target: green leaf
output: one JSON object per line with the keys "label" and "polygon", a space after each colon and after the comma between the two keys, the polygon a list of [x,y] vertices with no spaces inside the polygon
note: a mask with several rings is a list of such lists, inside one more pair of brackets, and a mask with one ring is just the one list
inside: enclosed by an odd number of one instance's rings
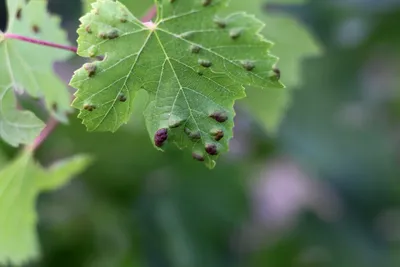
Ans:
{"label": "green leaf", "polygon": [[[70,95],[65,84],[54,74],[53,67],[54,61],[65,60],[71,53],[64,51],[7,38],[0,32],[0,136],[7,142],[14,146],[31,143],[45,125],[31,112],[18,110],[14,93],[26,92],[33,97],[38,98],[43,97],[47,108],[53,116],[62,121],[66,121],[66,112],[70,110]],[[7,0],[9,18],[7,32],[33,38],[54,42],[60,44],[68,44],[65,32],[60,29],[60,18],[48,14],[46,9],[47,1],[43,0],[30,0],[27,5],[24,0]]]}
{"label": "green leaf", "polygon": [[228,142],[232,136],[233,120],[235,113],[233,107],[235,100],[245,97],[243,86],[248,85],[260,88],[283,88],[272,68],[278,59],[268,53],[271,43],[265,40],[258,33],[264,25],[254,17],[241,12],[223,18],[217,16],[217,12],[225,7],[227,0],[217,0],[209,1],[195,0],[157,1],[158,13],[157,21],[144,24],[132,15],[119,1],[101,0],[94,3],[91,12],[80,19],[82,23],[78,31],[78,54],[83,57],[92,57],[105,56],[104,60],[87,63],[75,73],[70,84],[78,90],[72,106],[81,110],[79,116],[90,131],[115,131],[131,117],[133,100],[138,90],[143,89],[148,92],[150,100],[145,112],[145,119],[148,131],[156,146],[163,149],[167,143],[175,143],[179,148],[191,147],[195,159],[202,161],[209,167],[213,167],[218,154],[228,150]]}
{"label": "green leaf", "polygon": [[25,263],[29,260],[37,258],[39,254],[39,249],[36,231],[37,215],[35,209],[35,203],[39,194],[44,191],[58,189],[76,175],[84,170],[91,161],[87,156],[77,156],[57,163],[47,170],[44,169],[35,162],[31,152],[27,151],[11,162],[0,171],[0,263],[6,264],[10,263],[18,265]]}
{"label": "green leaf", "polygon": [[[141,1],[135,0],[122,0],[118,1],[120,2],[126,6],[131,13],[137,16],[141,16],[145,14],[151,7],[154,3],[154,1],[152,0],[139,0]],[[89,12],[90,11],[92,7],[91,6],[92,3],[96,2],[96,0],[82,0],[84,8],[83,9],[85,13]]]}
{"label": "green leaf", "polygon": [[285,4],[296,5],[303,4],[305,0],[250,0],[246,1],[238,0],[232,0],[229,9],[231,11],[245,10],[256,14],[266,25],[263,31],[264,35],[274,41],[273,52],[280,56],[278,66],[281,72],[282,76],[281,80],[289,90],[267,90],[263,91],[255,90],[247,90],[247,97],[244,102],[247,107],[263,125],[267,132],[274,134],[277,130],[280,123],[286,112],[286,110],[291,101],[291,94],[293,89],[301,84],[301,63],[304,58],[318,56],[322,53],[320,45],[304,25],[290,14],[268,10],[264,9],[266,4],[278,4],[284,6]]}

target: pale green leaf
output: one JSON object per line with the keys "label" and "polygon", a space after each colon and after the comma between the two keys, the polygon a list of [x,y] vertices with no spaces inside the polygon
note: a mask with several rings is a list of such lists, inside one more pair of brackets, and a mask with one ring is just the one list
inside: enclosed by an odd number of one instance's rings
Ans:
{"label": "pale green leaf", "polygon": [[217,12],[225,7],[227,0],[215,0],[211,1],[195,0],[158,1],[158,16],[155,22],[144,24],[132,15],[127,8],[118,1],[100,0],[93,4],[92,12],[81,18],[82,25],[78,30],[78,55],[85,57],[105,56],[104,60],[86,64],[75,72],[70,84],[78,89],[73,106],[81,110],[79,116],[90,131],[115,131],[131,117],[133,100],[138,90],[143,89],[148,92],[150,101],[145,112],[145,119],[148,131],[156,146],[165,148],[170,143],[174,143],[180,148],[191,147],[195,158],[205,162],[208,167],[213,167],[218,154],[228,150],[228,142],[232,136],[233,120],[235,113],[233,107],[235,100],[245,97],[243,86],[249,85],[263,89],[270,87],[279,90],[283,87],[272,68],[278,59],[268,53],[271,43],[265,40],[258,33],[264,25],[253,16],[242,13],[236,13],[223,18],[218,17]]}
{"label": "pale green leaf", "polygon": [[[18,111],[16,107],[16,101],[14,93],[24,91],[36,98],[44,98],[46,106],[53,116],[63,121],[67,121],[65,113],[70,109],[70,96],[66,86],[55,74],[53,68],[53,62],[64,60],[72,53],[65,51],[20,41],[13,39],[4,38],[4,35],[0,34],[0,136],[11,145],[26,144],[31,142],[37,136],[44,125],[33,113],[26,111]],[[11,33],[61,44],[68,44],[65,32],[60,29],[60,18],[48,14],[46,9],[47,1],[43,0],[32,0],[27,3],[22,0],[17,1],[7,0],[9,15],[7,33]]]}
{"label": "pale green leaf", "polygon": [[272,52],[279,55],[279,59],[278,66],[281,71],[281,80],[289,90],[267,90],[263,91],[247,89],[247,97],[244,103],[251,112],[261,123],[269,133],[275,133],[282,119],[291,100],[291,90],[301,84],[301,63],[304,58],[309,57],[317,56],[321,54],[321,50],[320,45],[317,41],[302,23],[292,16],[282,12],[265,11],[266,4],[277,4],[281,5],[288,4],[295,5],[304,4],[305,0],[249,0],[245,1],[239,0],[232,0],[228,11],[248,11],[253,13],[265,23],[265,27],[263,33],[266,37],[274,41]]}
{"label": "pale green leaf", "polygon": [[[154,1],[152,0],[122,0],[118,1],[120,2],[126,6],[130,12],[136,16],[143,16],[151,7],[154,3]],[[83,11],[86,13],[90,11],[91,9],[91,4],[97,1],[95,0],[82,0],[83,6],[84,6]]]}
{"label": "pale green leaf", "polygon": [[7,264],[11,263],[17,265],[25,263],[29,260],[36,259],[39,255],[39,247],[36,232],[37,215],[35,209],[36,200],[39,194],[44,191],[58,189],[75,176],[84,170],[90,162],[89,158],[85,156],[78,156],[65,160],[54,165],[48,170],[44,169],[34,161],[33,157],[31,152],[27,151],[11,162],[0,170],[0,263]]}

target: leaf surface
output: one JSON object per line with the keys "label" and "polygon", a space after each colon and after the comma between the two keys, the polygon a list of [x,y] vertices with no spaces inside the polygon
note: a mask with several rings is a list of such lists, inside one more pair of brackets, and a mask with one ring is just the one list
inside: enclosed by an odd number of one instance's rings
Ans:
{"label": "leaf surface", "polygon": [[[68,52],[7,38],[0,32],[0,135],[5,141],[14,146],[31,143],[45,125],[32,112],[17,110],[15,93],[25,92],[36,98],[44,98],[47,108],[53,116],[62,121],[67,121],[65,113],[70,109],[70,96],[66,86],[54,73],[53,66],[54,61],[64,60],[71,54]],[[68,44],[65,32],[59,26],[60,18],[47,14],[47,0],[31,0],[27,4],[22,0],[7,0],[9,18],[7,32],[33,38],[54,42],[60,44]]]}
{"label": "leaf surface", "polygon": [[[131,13],[137,16],[142,16],[151,8],[155,1],[151,0],[120,0],[121,3],[124,4]],[[84,8],[83,9],[85,13],[89,12],[90,11],[92,7],[91,6],[92,3],[96,2],[96,0],[82,0]]]}
{"label": "leaf surface", "polygon": [[36,200],[39,194],[44,191],[58,189],[76,175],[84,170],[90,162],[89,158],[85,156],[76,156],[67,160],[61,161],[54,165],[50,169],[45,170],[35,162],[31,152],[25,152],[16,159],[0,169],[0,263],[6,264],[11,263],[17,265],[25,263],[29,260],[37,258],[39,254],[39,249],[36,231],[37,215],[35,209]]}
{"label": "leaf surface", "polygon": [[82,23],[78,31],[78,55],[85,57],[93,57],[104,56],[104,60],[87,63],[75,73],[70,84],[78,90],[72,106],[81,110],[79,116],[90,131],[115,131],[130,118],[132,111],[132,103],[136,93],[143,88],[149,95],[150,101],[145,112],[145,119],[148,131],[156,147],[163,148],[168,143],[174,143],[180,148],[191,147],[194,158],[205,163],[209,167],[213,167],[216,159],[220,153],[228,150],[228,142],[232,136],[233,120],[235,113],[233,107],[235,100],[245,97],[243,86],[248,85],[260,88],[283,88],[272,68],[277,59],[268,52],[272,44],[258,34],[264,25],[253,16],[242,13],[236,13],[223,18],[216,14],[227,5],[227,0],[195,0],[157,1],[158,17],[154,23],[143,23],[133,16],[125,6],[117,1],[99,0],[93,4],[93,10],[81,18]]}
{"label": "leaf surface", "polygon": [[268,133],[275,134],[281,122],[291,101],[291,94],[293,89],[301,84],[301,63],[304,58],[318,56],[322,53],[320,45],[314,37],[300,21],[291,14],[267,8],[269,4],[279,4],[282,8],[286,5],[299,5],[304,4],[305,0],[250,0],[246,1],[238,0],[232,0],[229,7],[229,12],[244,10],[254,13],[259,18],[266,24],[263,33],[266,37],[274,41],[274,46],[271,51],[279,56],[279,61],[277,65],[281,72],[281,80],[289,90],[247,90],[247,97],[243,102]]}

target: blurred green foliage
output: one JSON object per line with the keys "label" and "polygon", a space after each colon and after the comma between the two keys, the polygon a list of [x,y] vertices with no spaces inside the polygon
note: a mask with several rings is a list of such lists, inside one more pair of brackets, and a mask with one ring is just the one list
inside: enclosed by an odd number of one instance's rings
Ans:
{"label": "blurred green foliage", "polygon": [[[131,123],[116,133],[87,133],[82,125],[72,116],[70,125],[58,127],[36,154],[44,166],[56,159],[83,152],[92,154],[97,159],[91,168],[68,186],[56,192],[42,195],[38,208],[40,216],[39,233],[44,259],[28,266],[71,266],[204,267],[223,266],[246,267],[329,267],[379,266],[396,267],[400,265],[400,165],[399,161],[400,49],[400,4],[395,1],[310,0],[302,4],[282,5],[288,1],[276,1],[260,6],[260,11],[295,19],[305,25],[322,47],[323,55],[302,61],[300,79],[293,83],[293,102],[277,134],[272,138],[246,108],[246,102],[237,108],[235,135],[230,154],[223,157],[215,170],[210,171],[176,150],[161,153],[154,150],[146,133],[139,104]],[[70,14],[77,14],[78,0],[73,0],[63,12],[64,23],[73,37],[77,24]],[[284,56],[293,54],[298,44],[294,42],[278,54]],[[54,0],[49,2],[54,10],[62,10],[63,1]],[[0,144],[8,158],[14,156],[16,151]],[[298,57],[285,59],[289,67],[298,64]],[[293,35],[283,25],[279,32],[283,36]],[[64,66],[70,72],[76,66]],[[251,1],[242,8],[252,7]]]}

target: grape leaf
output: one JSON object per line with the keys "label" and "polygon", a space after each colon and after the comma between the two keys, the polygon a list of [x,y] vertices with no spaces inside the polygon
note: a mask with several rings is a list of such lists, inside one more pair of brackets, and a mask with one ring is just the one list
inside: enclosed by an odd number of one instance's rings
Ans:
{"label": "grape leaf", "polygon": [[[124,4],[131,13],[137,16],[143,16],[145,12],[149,10],[154,2],[153,0],[139,0],[141,1],[135,0],[120,0],[121,3]],[[84,8],[83,9],[85,13],[89,12],[91,9],[91,4],[97,1],[95,0],[82,0]]]}
{"label": "grape leaf", "polygon": [[[70,95],[65,84],[55,75],[52,66],[54,61],[65,60],[70,54],[69,52],[53,49],[8,38],[0,32],[0,136],[13,146],[30,143],[37,136],[44,125],[34,114],[28,111],[21,111],[17,110],[14,91],[19,92],[24,91],[36,98],[43,97],[47,107],[53,116],[62,121],[67,121],[65,113],[70,110]],[[65,33],[59,26],[60,19],[47,13],[46,6],[48,1],[42,0],[32,0],[27,3],[22,0],[17,1],[7,0],[9,18],[7,32],[33,38],[55,42],[61,44],[68,44]]]}
{"label": "grape leaf", "polygon": [[268,133],[275,134],[281,121],[291,100],[291,90],[300,85],[301,81],[301,72],[300,68],[303,58],[318,56],[322,53],[320,45],[304,25],[290,14],[268,10],[265,12],[265,4],[294,5],[304,4],[305,0],[250,0],[246,1],[238,0],[232,0],[228,11],[246,10],[255,14],[266,24],[263,33],[265,36],[273,40],[275,44],[272,51],[280,56],[278,66],[282,74],[282,81],[289,90],[269,90],[265,91],[253,90],[247,90],[248,94],[247,97],[243,103],[260,122]]}
{"label": "grape leaf", "polygon": [[158,11],[155,23],[143,23],[133,16],[125,6],[118,1],[106,0],[99,0],[93,4],[93,10],[81,18],[81,25],[78,30],[78,54],[83,57],[90,57],[94,59],[99,56],[104,56],[104,60],[87,63],[75,72],[70,84],[78,90],[72,106],[81,110],[79,116],[89,131],[115,131],[123,124],[127,122],[132,112],[132,103],[137,91],[143,89],[148,92],[150,101],[144,113],[147,129],[156,147],[160,149],[168,143],[174,143],[181,148],[191,146],[194,159],[202,161],[211,169],[215,164],[215,160],[220,153],[228,150],[228,141],[232,136],[233,120],[235,113],[233,107],[235,100],[245,97],[244,84],[260,88],[283,88],[273,68],[277,58],[268,53],[271,44],[258,34],[264,24],[252,16],[242,13],[233,14],[224,18],[218,17],[217,12],[227,4],[227,0],[196,0],[156,1]]}
{"label": "grape leaf", "polygon": [[11,263],[18,265],[25,263],[29,260],[36,258],[39,254],[39,250],[38,241],[36,235],[36,229],[37,216],[35,210],[35,203],[36,199],[41,192],[59,188],[69,181],[72,177],[83,171],[90,164],[90,159],[86,156],[76,156],[67,160],[60,161],[47,170],[44,169],[35,162],[31,151],[26,151],[13,161],[0,170],[0,263],[7,264]]}

